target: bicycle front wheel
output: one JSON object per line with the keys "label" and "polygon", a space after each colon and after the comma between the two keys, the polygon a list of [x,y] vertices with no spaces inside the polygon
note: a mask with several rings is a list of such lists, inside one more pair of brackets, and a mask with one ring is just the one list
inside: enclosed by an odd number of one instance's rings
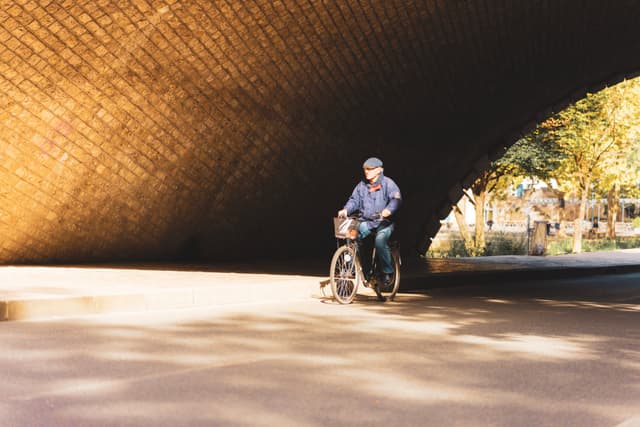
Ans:
{"label": "bicycle front wheel", "polygon": [[345,245],[337,249],[331,261],[330,274],[330,280],[332,292],[335,299],[342,304],[348,304],[352,302],[355,297],[359,280],[359,272],[357,267],[356,252],[351,246]]}

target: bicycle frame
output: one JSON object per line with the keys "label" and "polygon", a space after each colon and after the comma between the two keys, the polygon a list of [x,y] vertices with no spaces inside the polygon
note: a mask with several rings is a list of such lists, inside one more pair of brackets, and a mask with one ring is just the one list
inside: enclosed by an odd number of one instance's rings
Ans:
{"label": "bicycle frame", "polygon": [[[336,239],[337,244],[337,248],[340,248],[341,246],[348,245],[352,247],[356,255],[356,267],[359,271],[359,279],[360,283],[366,287],[373,287],[372,280],[375,280],[375,275],[377,267],[376,254],[376,248],[374,247],[372,251],[371,261],[370,265],[371,267],[370,271],[365,272],[362,267],[362,262],[361,255],[360,246],[357,239]],[[345,243],[340,243],[341,240],[345,241]]]}

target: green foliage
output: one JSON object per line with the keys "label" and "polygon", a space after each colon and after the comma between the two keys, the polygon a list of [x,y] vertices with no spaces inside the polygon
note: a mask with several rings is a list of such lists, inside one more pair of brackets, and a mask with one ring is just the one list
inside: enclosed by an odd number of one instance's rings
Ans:
{"label": "green foliage", "polygon": [[501,233],[490,234],[489,236],[485,253],[486,256],[509,255],[525,255],[526,251],[527,241],[525,233],[516,234],[514,233],[507,233],[499,232]]}
{"label": "green foliage", "polygon": [[546,253],[548,255],[558,255],[571,253],[573,246],[573,242],[572,238],[565,238],[563,239],[555,240],[548,242]]}
{"label": "green foliage", "polygon": [[519,234],[513,233],[496,232],[488,234],[486,247],[484,252],[476,255],[470,253],[465,246],[463,239],[456,233],[451,233],[448,239],[440,241],[430,247],[426,254],[426,258],[450,258],[474,256],[520,255],[526,254],[526,236],[523,232]]}
{"label": "green foliage", "polygon": [[[497,232],[488,234],[486,250],[483,254],[475,256],[526,255],[526,235],[522,233],[509,233]],[[473,254],[469,254],[465,247],[464,242],[457,233],[452,233],[449,239],[439,241],[437,245],[433,245],[426,253],[426,258],[452,258],[474,256]],[[620,249],[640,248],[640,237],[618,237],[614,239],[588,239],[583,241],[583,250],[587,252],[606,251]],[[558,239],[549,239],[545,255],[560,255],[572,253],[572,237]]]}
{"label": "green foliage", "polygon": [[636,248],[640,247],[640,237],[633,237],[631,238],[617,238],[616,241],[616,245],[617,249],[629,249]]}
{"label": "green foliage", "polygon": [[603,239],[586,240],[583,245],[584,252],[608,251],[618,249],[619,247],[618,239],[612,239],[607,238]]}
{"label": "green foliage", "polygon": [[448,258],[465,257],[470,256],[467,251],[464,240],[458,237],[459,238],[450,238],[445,241],[440,243],[440,245],[430,247],[426,254],[426,258]]}
{"label": "green foliage", "polygon": [[513,150],[508,151],[506,157],[515,155],[517,161],[525,175],[538,177],[543,180],[553,175],[563,185],[565,190],[582,189],[586,183],[594,182],[601,187],[598,194],[606,194],[613,180],[618,180],[624,185],[636,186],[640,173],[640,78],[625,81],[596,93],[589,93],[582,99],[541,123],[529,134],[513,146]]}
{"label": "green foliage", "polygon": [[561,168],[565,179],[571,185],[582,184],[588,181],[601,185],[605,193],[616,179],[623,184],[634,184],[638,182],[638,168],[640,112],[640,80],[633,79],[603,90],[595,94],[589,94],[583,99],[559,113],[549,124],[550,134],[567,154]]}
{"label": "green foliage", "polygon": [[634,228],[640,228],[640,217],[637,217],[633,219],[632,224]]}
{"label": "green foliage", "polygon": [[[591,239],[583,241],[583,250],[586,252],[606,251],[620,249],[628,249],[640,247],[640,237],[618,237],[615,239]],[[572,238],[564,238],[566,239],[561,239],[550,241],[547,248],[547,255],[555,255],[568,254],[572,252]]]}
{"label": "green foliage", "polygon": [[537,178],[543,181],[547,181],[556,175],[556,173],[567,153],[560,149],[559,145],[552,138],[547,138],[546,134],[541,132],[540,128],[536,128],[530,134],[519,140],[507,150],[504,156],[495,162],[508,170],[513,177],[526,177]]}

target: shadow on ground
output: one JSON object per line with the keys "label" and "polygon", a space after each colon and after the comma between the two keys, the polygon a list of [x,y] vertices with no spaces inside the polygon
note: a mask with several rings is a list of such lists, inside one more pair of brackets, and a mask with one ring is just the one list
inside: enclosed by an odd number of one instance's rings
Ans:
{"label": "shadow on ground", "polygon": [[318,298],[300,305],[282,306],[267,312],[231,309],[196,318],[169,315],[164,319],[149,317],[61,320],[53,322],[22,322],[0,325],[3,348],[0,361],[4,389],[0,413],[5,425],[72,425],[131,426],[291,425],[302,426],[347,425],[498,425],[615,425],[639,415],[640,387],[640,305],[639,274],[539,283],[497,283],[479,286],[468,280],[420,293],[400,295],[396,302],[380,304],[371,296],[359,296],[355,303],[346,307]]}

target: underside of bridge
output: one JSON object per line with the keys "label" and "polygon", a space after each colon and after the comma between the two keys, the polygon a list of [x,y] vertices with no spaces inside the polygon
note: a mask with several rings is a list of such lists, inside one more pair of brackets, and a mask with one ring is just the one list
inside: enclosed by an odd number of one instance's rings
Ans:
{"label": "underside of bridge", "polygon": [[243,0],[18,0],[1,2],[0,25],[0,263],[36,263],[135,260],[220,259],[299,254],[331,250],[332,216],[343,204],[361,174],[362,161],[373,154],[385,160],[386,173],[400,185],[405,201],[399,227],[404,249],[422,251],[465,186],[523,132],[543,118],[590,92],[636,74],[640,66],[639,1],[537,0],[514,2],[499,0]]}

